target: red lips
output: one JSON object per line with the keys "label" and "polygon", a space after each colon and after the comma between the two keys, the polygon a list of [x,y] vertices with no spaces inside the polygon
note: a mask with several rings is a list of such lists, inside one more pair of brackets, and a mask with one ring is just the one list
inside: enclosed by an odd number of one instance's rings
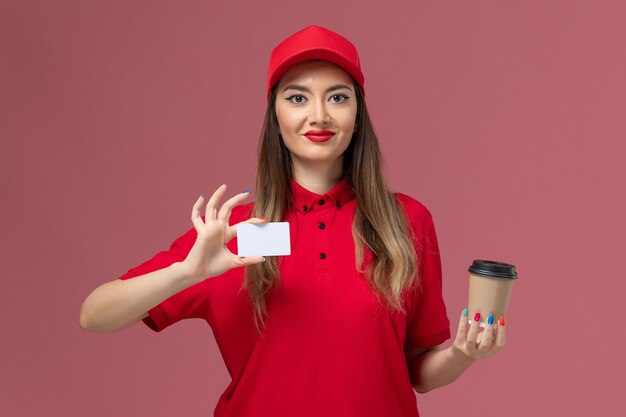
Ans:
{"label": "red lips", "polygon": [[324,142],[330,139],[335,133],[331,131],[327,130],[311,130],[303,134],[310,140],[316,142]]}

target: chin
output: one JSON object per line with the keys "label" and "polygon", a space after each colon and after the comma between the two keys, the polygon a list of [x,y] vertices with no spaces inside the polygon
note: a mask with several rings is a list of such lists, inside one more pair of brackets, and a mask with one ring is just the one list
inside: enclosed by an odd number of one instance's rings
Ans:
{"label": "chin", "polygon": [[305,163],[321,164],[322,163],[332,163],[336,161],[340,156],[323,155],[301,154],[294,156],[292,153],[292,157],[295,157],[299,161]]}

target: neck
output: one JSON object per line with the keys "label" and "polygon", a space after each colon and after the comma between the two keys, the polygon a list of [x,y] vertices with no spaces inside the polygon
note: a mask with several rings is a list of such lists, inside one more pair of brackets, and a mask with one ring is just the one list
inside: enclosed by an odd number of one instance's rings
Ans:
{"label": "neck", "polygon": [[294,162],[292,169],[293,179],[299,184],[306,189],[317,194],[324,194],[339,182],[342,178],[342,158],[338,158],[334,163],[317,164],[308,162],[306,164]]}

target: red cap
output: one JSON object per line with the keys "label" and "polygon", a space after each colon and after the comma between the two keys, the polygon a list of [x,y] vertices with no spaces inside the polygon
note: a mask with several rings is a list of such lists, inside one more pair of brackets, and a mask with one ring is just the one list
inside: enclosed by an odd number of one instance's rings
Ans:
{"label": "red cap", "polygon": [[301,62],[316,59],[324,60],[338,65],[351,75],[364,92],[364,77],[360,67],[360,61],[356,47],[346,38],[321,26],[311,25],[288,37],[275,47],[271,54],[269,66],[267,88],[267,97],[269,98],[270,90],[291,67]]}

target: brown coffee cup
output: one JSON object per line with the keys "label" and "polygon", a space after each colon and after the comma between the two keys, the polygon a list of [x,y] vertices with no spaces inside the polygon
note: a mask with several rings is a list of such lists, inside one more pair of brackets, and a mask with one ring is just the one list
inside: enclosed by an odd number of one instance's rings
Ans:
{"label": "brown coffee cup", "polygon": [[514,265],[500,262],[485,260],[474,260],[472,265],[469,268],[470,276],[469,285],[468,316],[470,325],[476,312],[481,314],[479,327],[485,327],[485,322],[489,314],[493,314],[496,322],[500,316],[504,316],[508,306],[514,282],[517,278],[516,270]]}

